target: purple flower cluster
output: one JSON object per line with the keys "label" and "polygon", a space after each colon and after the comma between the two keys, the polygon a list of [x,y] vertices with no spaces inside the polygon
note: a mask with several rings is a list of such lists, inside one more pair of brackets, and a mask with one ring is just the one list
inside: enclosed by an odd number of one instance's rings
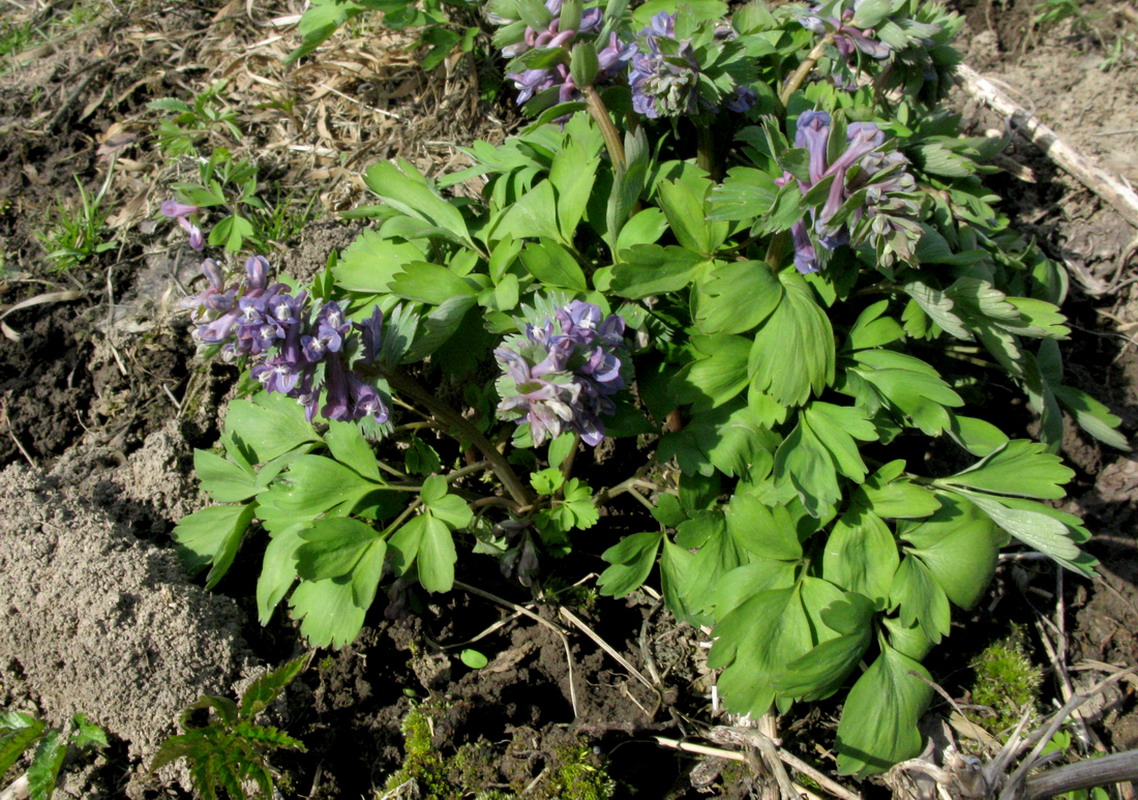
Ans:
{"label": "purple flower cluster", "polygon": [[495,384],[502,399],[497,408],[500,418],[529,424],[532,441],[535,446],[566,431],[576,431],[588,445],[596,446],[605,437],[601,416],[616,412],[612,396],[625,385],[620,354],[623,350],[624,320],[616,314],[605,317],[598,306],[574,299],[537,326],[527,324],[524,333],[510,338],[493,354],[505,373]]}
{"label": "purple flower cluster", "polygon": [[821,15],[822,5],[812,6],[806,15],[799,19],[800,24],[812,32],[823,35],[829,30],[833,32],[833,43],[846,62],[851,62],[857,51],[878,61],[887,58],[893,50],[889,45],[876,39],[872,28],[862,29],[852,24],[857,9],[865,0],[854,0],[852,8],[842,10],[840,19]]}
{"label": "purple flower cluster", "polygon": [[675,16],[664,12],[659,12],[652,19],[649,26],[640,32],[641,44],[633,58],[629,79],[634,110],[652,119],[662,116],[674,116],[697,113],[698,106],[699,67],[689,42],[676,42],[675,37]]}
{"label": "purple flower cluster", "polygon": [[[522,40],[503,48],[502,54],[511,59],[533,48],[567,47],[579,36],[599,34],[603,21],[601,9],[594,8],[583,11],[578,27],[562,29],[562,0],[546,0],[544,5],[554,17],[546,30],[539,32],[527,25]],[[579,97],[579,92],[567,65],[562,63],[543,69],[528,69],[519,73],[508,73],[506,77],[512,80],[519,93],[516,102],[521,106],[539,92],[558,87],[558,103],[569,102]],[[623,70],[635,50],[635,46],[623,44],[613,32],[607,45],[598,51],[598,81],[607,80]]]}
{"label": "purple flower cluster", "polygon": [[243,282],[226,286],[219,266],[209,258],[201,266],[209,284],[201,294],[185,302],[192,310],[195,339],[204,345],[221,345],[223,357],[231,360],[246,355],[254,360],[249,374],[260,382],[266,391],[285,394],[304,404],[309,421],[315,417],[322,394],[326,400],[319,413],[329,420],[355,420],[368,417],[381,424],[387,421],[390,413],[379,391],[352,371],[354,365],[374,365],[379,355],[383,315],[377,307],[370,318],[361,323],[349,322],[336,302],[309,303],[306,291],[292,296],[284,283],[268,284],[269,262],[262,256],[251,256],[246,262]]}
{"label": "purple flower cluster", "polygon": [[[833,178],[825,203],[817,213],[811,215],[816,241],[827,250],[851,243],[850,226],[856,225],[865,215],[887,206],[892,211],[895,204],[886,203],[888,193],[910,191],[914,184],[912,177],[902,170],[908,163],[904,156],[896,152],[885,154],[874,152],[884,144],[884,133],[873,123],[851,122],[846,131],[847,149],[831,163],[827,164],[827,152],[831,128],[831,116],[824,111],[805,111],[798,118],[795,145],[809,152],[809,182],[798,180],[803,193],[824,179]],[[805,218],[795,223],[791,230],[795,250],[794,263],[800,273],[816,272],[819,268],[818,258]],[[835,223],[834,219],[847,200],[864,189],[861,208],[854,209],[849,216],[849,226],[845,220]],[[794,179],[789,172],[775,182],[781,186]],[[855,165],[859,168],[850,175]]]}
{"label": "purple flower cluster", "polygon": [[199,252],[203,250],[205,243],[204,235],[198,226],[191,222],[190,216],[198,212],[198,206],[180,203],[174,200],[166,200],[161,205],[161,212],[166,218],[176,219],[179,225],[188,233],[190,247]]}
{"label": "purple flower cluster", "polygon": [[[691,41],[675,40],[675,16],[660,11],[640,33],[635,42],[624,42],[614,31],[597,51],[598,71],[594,80],[596,86],[611,83],[626,75],[632,91],[634,111],[650,118],[682,115],[715,110],[699,99],[700,70]],[[564,28],[561,17],[555,18],[544,31],[539,32],[527,25],[522,39],[503,48],[503,55],[513,58],[535,47],[551,48],[568,46],[579,36],[593,35],[601,31],[603,20],[600,8],[590,8],[583,13],[578,28]],[[560,104],[580,98],[580,93],[566,63],[559,63],[546,68],[535,68],[508,74],[518,91],[517,104],[524,104],[540,92],[556,88]],[[744,112],[756,102],[757,94],[750,88],[740,87],[722,105],[731,111]],[[546,0],[545,6],[553,15],[561,14],[562,0]]]}

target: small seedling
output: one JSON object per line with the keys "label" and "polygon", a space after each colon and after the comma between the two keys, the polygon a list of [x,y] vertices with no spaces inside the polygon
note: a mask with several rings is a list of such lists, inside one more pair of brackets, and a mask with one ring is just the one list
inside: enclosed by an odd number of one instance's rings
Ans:
{"label": "small seedling", "polygon": [[97,193],[93,196],[89,195],[77,177],[76,181],[79,191],[79,209],[70,208],[62,203],[57,203],[54,221],[44,230],[36,234],[48,257],[53,262],[52,270],[62,272],[83,264],[91,258],[115,247],[117,242],[103,240],[108,213],[102,206],[102,202],[109,187],[113,170],[111,170]]}
{"label": "small seedling", "polygon": [[[183,757],[189,761],[191,778],[198,796],[204,800],[213,800],[227,796],[232,800],[245,800],[250,796],[245,789],[248,783],[256,784],[259,797],[272,797],[274,774],[268,760],[269,754],[280,749],[306,750],[304,744],[273,727],[256,724],[254,720],[309,663],[311,653],[294,660],[254,681],[244,693],[239,704],[227,698],[205,695],[186,709],[181,716],[182,733],[168,738],[161,746],[151,766],[152,772]],[[204,711],[210,716],[204,724],[194,723],[195,712]]]}
{"label": "small seedling", "polygon": [[231,140],[240,141],[244,135],[237,123],[237,114],[224,103],[222,95],[229,81],[220,80],[188,102],[174,98],[161,98],[150,102],[149,109],[169,112],[173,115],[161,121],[157,133],[161,149],[169,156],[197,155],[197,146],[209,137],[220,137],[226,144]]}
{"label": "small seedling", "polygon": [[0,715],[0,776],[7,772],[23,754],[34,746],[32,760],[24,776],[19,777],[16,782],[25,782],[30,800],[48,800],[54,792],[57,779],[66,756],[71,749],[80,750],[89,747],[106,747],[108,743],[105,733],[101,728],[87,721],[85,715],[76,714],[64,730],[48,727],[44,721],[26,713],[11,711]]}

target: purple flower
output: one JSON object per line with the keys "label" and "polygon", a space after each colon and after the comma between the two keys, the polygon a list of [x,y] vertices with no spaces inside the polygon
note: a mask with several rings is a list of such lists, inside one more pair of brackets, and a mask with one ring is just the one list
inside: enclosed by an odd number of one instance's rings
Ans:
{"label": "purple flower", "polygon": [[[885,143],[884,133],[875,123],[851,122],[846,130],[847,148],[831,164],[826,164],[831,126],[830,114],[820,111],[807,111],[798,116],[795,145],[809,151],[809,182],[799,181],[799,186],[804,193],[821,180],[833,178],[826,201],[818,213],[809,213],[810,223],[801,219],[790,228],[795,251],[794,262],[799,273],[816,272],[820,268],[815,242],[830,251],[852,241],[850,226],[862,218],[863,209],[854,209],[849,222],[833,223],[835,217],[849,198],[880,174],[882,178],[866,190],[866,210],[880,207],[880,200],[886,193],[912,191],[915,185],[913,178],[902,170],[907,161],[900,153],[883,154],[876,151]],[[793,179],[789,172],[774,182],[781,187]],[[855,165],[859,167],[852,180],[848,175]],[[905,206],[903,210],[915,212],[915,207]],[[894,203],[889,209],[902,208]]]}
{"label": "purple flower", "polygon": [[369,365],[376,362],[381,352],[383,313],[377,305],[373,310],[371,317],[359,323],[353,323],[353,327],[360,333],[362,352],[361,361]]}
{"label": "purple flower", "polygon": [[203,234],[199,227],[190,222],[186,217],[181,216],[176,219],[180,226],[188,233],[189,239],[189,244],[192,249],[199,252],[203,250],[205,242]]}
{"label": "purple flower", "polygon": [[520,73],[509,73],[506,77],[513,81],[515,86],[519,93],[516,102],[520,106],[533,97],[535,93],[543,91],[555,85],[557,76],[549,70],[543,69],[530,69]]}
{"label": "purple flower", "polygon": [[567,430],[575,431],[590,445],[597,445],[604,437],[604,428],[599,416],[614,414],[615,406],[610,397],[624,386],[622,366],[624,320],[615,315],[604,317],[599,307],[574,299],[537,325],[526,325],[524,333],[510,338],[494,354],[505,374],[496,383],[501,399],[497,411],[501,418],[529,424],[532,443],[539,445]]}
{"label": "purple flower", "polygon": [[173,218],[186,217],[198,212],[199,208],[193,205],[184,204],[172,199],[164,201],[161,205],[161,212],[165,217],[173,219]]}
{"label": "purple flower", "polygon": [[[829,28],[833,33],[833,43],[846,62],[852,62],[857,51],[875,60],[882,60],[888,57],[892,51],[891,46],[873,38],[874,33],[872,29],[862,29],[853,25],[852,21],[856,10],[863,0],[855,0],[853,8],[843,11],[841,19],[820,16],[821,5],[812,6],[806,16],[799,18],[799,24],[818,35],[824,35]],[[847,80],[835,77],[835,81],[841,89],[851,89],[856,87],[846,85]]]}
{"label": "purple flower", "polygon": [[353,419],[371,418],[377,423],[382,424],[387,422],[389,418],[389,410],[384,402],[382,397],[376,388],[362,381],[353,374],[348,374],[349,390],[352,402],[352,410],[351,414]]}
{"label": "purple flower", "polygon": [[812,184],[822,179],[826,166],[826,154],[831,121],[830,115],[823,111],[805,111],[798,117],[795,143],[796,147],[807,149],[810,157],[809,168],[810,179]]}
{"label": "purple flower", "polygon": [[[659,11],[652,19],[649,26],[640,32],[641,45],[632,59],[629,77],[634,111],[651,119],[697,113],[698,109],[697,96],[699,81],[699,68],[691,51],[690,42],[674,42],[674,15]],[[671,40],[670,44],[661,47],[661,40]]]}

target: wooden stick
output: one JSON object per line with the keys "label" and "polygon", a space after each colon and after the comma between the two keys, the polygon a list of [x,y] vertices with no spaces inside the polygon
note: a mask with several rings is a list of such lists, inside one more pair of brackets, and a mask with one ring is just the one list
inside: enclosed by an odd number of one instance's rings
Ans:
{"label": "wooden stick", "polygon": [[1079,762],[1050,770],[1028,779],[1025,783],[1023,798],[1027,800],[1039,800],[1070,791],[1115,783],[1138,780],[1138,750],[1129,750]]}
{"label": "wooden stick", "polygon": [[962,64],[957,67],[956,74],[959,85],[972,96],[1006,118],[1060,167],[1069,173],[1116,210],[1130,224],[1138,229],[1138,195],[1128,183],[1099,166],[1094,160],[1080,153],[1060,139],[1057,133],[1045,124],[1035,115],[1014,101],[1001,89],[967,65]]}

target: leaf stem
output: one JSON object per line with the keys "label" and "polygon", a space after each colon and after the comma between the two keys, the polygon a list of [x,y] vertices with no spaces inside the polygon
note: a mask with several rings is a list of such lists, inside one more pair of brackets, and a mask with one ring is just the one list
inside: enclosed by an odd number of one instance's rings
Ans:
{"label": "leaf stem", "polygon": [[439,400],[403,371],[393,367],[383,370],[393,389],[412,398],[427,408],[437,418],[461,432],[476,447],[480,450],[515,502],[522,507],[533,504],[532,496],[503,455],[472,423],[445,403]]}
{"label": "leaf stem", "polygon": [[600,130],[615,169],[622,171],[626,165],[626,156],[620,135],[607,108],[596,91],[594,86],[583,87],[582,92],[586,100],[587,108]]}
{"label": "leaf stem", "polygon": [[790,98],[801,86],[825,51],[825,48],[833,42],[834,38],[832,33],[827,33],[810,52],[788,80],[779,96],[780,101],[785,109]]}

